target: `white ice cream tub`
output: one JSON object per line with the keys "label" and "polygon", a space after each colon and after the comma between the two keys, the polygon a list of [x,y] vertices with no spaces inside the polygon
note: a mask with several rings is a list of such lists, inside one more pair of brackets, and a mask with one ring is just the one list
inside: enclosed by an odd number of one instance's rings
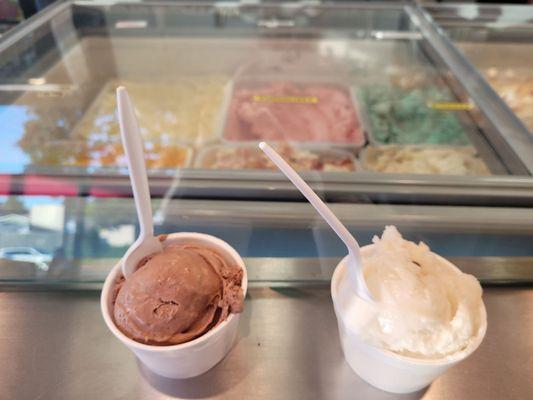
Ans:
{"label": "white ice cream tub", "polygon": [[[118,329],[113,318],[113,290],[117,279],[122,275],[121,261],[113,267],[105,281],[101,295],[101,309],[104,320],[111,332],[138,357],[140,361],[156,374],[170,378],[181,379],[194,377],[203,374],[220,362],[228,353],[234,344],[237,334],[240,314],[231,313],[226,320],[196,339],[181,344],[166,346],[157,346],[140,343],[129,338]],[[243,261],[235,249],[222,240],[206,234],[196,233],[173,233],[168,235],[163,245],[174,243],[184,243],[201,245],[212,249],[229,261],[243,268],[242,290],[245,296],[247,289],[247,272]]]}
{"label": "white ice cream tub", "polygon": [[[481,324],[474,339],[465,349],[441,359],[425,359],[403,356],[388,350],[376,347],[362,339],[350,326],[349,322],[345,318],[344,310],[349,300],[356,296],[346,276],[347,258],[344,258],[335,269],[331,284],[331,293],[338,325],[340,340],[345,359],[355,373],[368,383],[377,388],[388,392],[399,393],[408,393],[417,391],[427,386],[449,368],[463,360],[475,351],[482,341],[486,333],[487,321],[485,306],[481,303],[480,310]],[[437,255],[442,262],[452,268],[458,270],[452,263]],[[362,255],[371,251],[373,246],[369,245],[362,248]]]}

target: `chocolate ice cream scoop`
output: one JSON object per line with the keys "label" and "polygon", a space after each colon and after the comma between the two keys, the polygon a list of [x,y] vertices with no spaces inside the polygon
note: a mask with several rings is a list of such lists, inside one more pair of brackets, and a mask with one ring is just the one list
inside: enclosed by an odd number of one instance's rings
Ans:
{"label": "chocolate ice cream scoop", "polygon": [[170,244],[161,252],[150,256],[128,279],[117,282],[113,314],[116,325],[123,333],[132,339],[142,343],[154,345],[174,345],[192,340],[202,335],[226,319],[230,312],[241,313],[243,306],[243,295],[241,287],[243,272],[239,266],[230,264],[216,252],[208,248],[183,244]]}

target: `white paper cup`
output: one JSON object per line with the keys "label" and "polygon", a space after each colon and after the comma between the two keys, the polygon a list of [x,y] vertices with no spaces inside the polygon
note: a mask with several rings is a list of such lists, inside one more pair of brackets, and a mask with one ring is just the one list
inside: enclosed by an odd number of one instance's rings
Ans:
{"label": "white paper cup", "polygon": [[[116,326],[112,315],[113,311],[112,298],[115,282],[122,274],[119,262],[110,272],[104,283],[101,296],[101,309],[103,317],[108,327],[114,335],[136,355],[150,370],[159,375],[170,378],[179,379],[190,378],[203,374],[213,367],[224,358],[233,345],[237,334],[239,318],[239,314],[230,313],[226,320],[196,339],[181,344],[168,346],[158,346],[143,344],[133,340],[122,333]],[[220,239],[206,234],[196,233],[173,233],[168,235],[163,245],[171,243],[186,243],[195,244],[211,248],[229,261],[243,268],[242,289],[246,296],[247,284],[247,272],[243,260],[236,251],[228,244]]]}
{"label": "white paper cup", "polygon": [[[345,320],[346,308],[355,295],[346,275],[346,257],[337,266],[332,277],[331,288],[332,297],[339,330],[340,339],[345,359],[356,374],[368,383],[377,388],[388,392],[399,393],[408,393],[417,391],[427,386],[449,368],[463,360],[475,351],[485,336],[487,325],[486,311],[483,302],[480,307],[481,325],[476,336],[466,349],[441,359],[421,359],[399,355],[391,351],[376,347],[366,342],[358,336],[354,329],[350,329],[350,322]],[[437,255],[441,261],[452,268],[457,269],[452,263]],[[362,255],[372,250],[372,245],[362,247]]]}

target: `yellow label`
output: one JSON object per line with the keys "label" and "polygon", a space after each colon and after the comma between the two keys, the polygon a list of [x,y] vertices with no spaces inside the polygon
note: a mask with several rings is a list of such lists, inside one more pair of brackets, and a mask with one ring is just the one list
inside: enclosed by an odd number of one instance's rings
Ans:
{"label": "yellow label", "polygon": [[314,96],[282,96],[260,95],[253,95],[251,99],[255,102],[272,103],[295,103],[314,104],[318,103],[318,98]]}
{"label": "yellow label", "polygon": [[463,110],[471,110],[474,108],[473,104],[469,103],[451,102],[428,102],[426,107],[438,110],[452,110],[456,111]]}

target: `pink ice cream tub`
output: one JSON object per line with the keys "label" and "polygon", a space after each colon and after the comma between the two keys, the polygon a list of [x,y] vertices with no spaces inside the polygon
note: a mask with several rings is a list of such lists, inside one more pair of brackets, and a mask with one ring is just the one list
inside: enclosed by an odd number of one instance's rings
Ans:
{"label": "pink ice cream tub", "polygon": [[234,84],[227,106],[226,118],[222,125],[224,140],[233,143],[246,143],[263,141],[274,142],[296,142],[308,144],[322,144],[329,147],[338,146],[358,149],[365,145],[365,135],[354,90],[350,87],[339,83],[287,80],[252,80],[240,81]]}

